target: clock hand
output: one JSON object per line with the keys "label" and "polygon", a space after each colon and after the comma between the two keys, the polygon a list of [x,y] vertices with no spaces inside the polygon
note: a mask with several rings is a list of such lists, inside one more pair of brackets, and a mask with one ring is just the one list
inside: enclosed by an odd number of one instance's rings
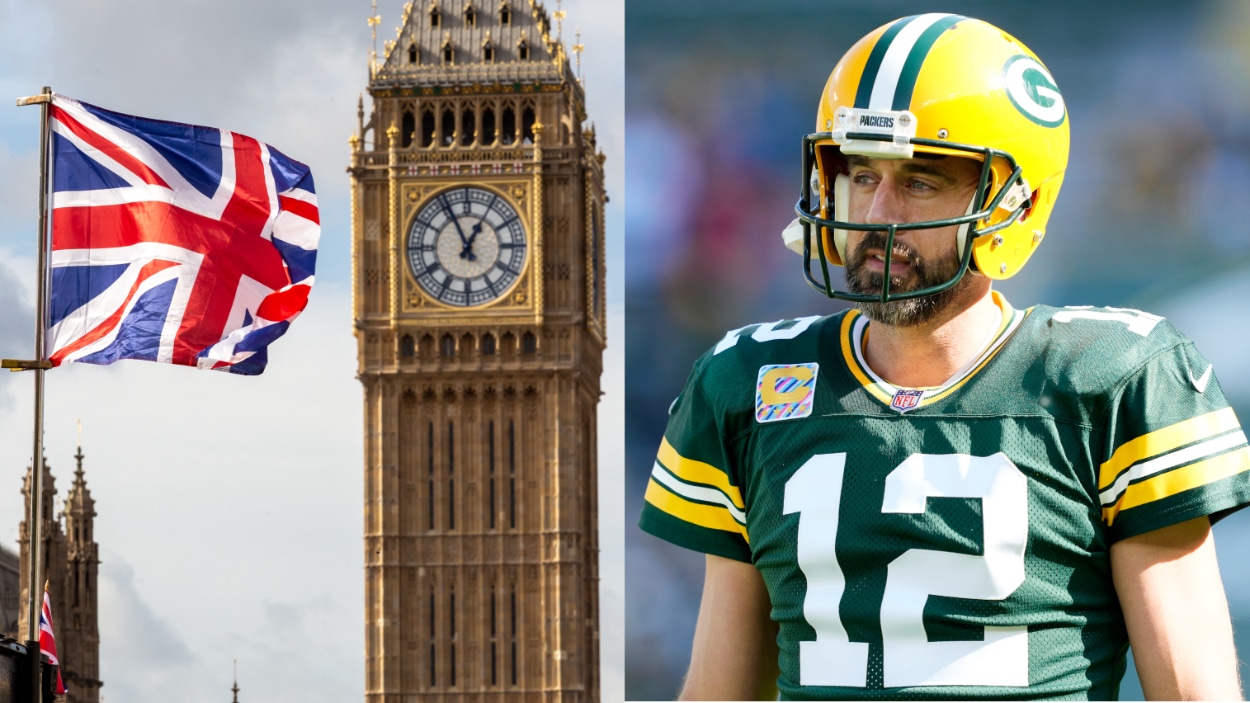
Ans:
{"label": "clock hand", "polygon": [[[455,225],[461,241],[466,247],[470,246],[470,242],[465,236],[458,219],[451,210],[450,206],[444,201],[440,201],[442,204],[445,212]],[[461,257],[464,258],[464,254],[462,253]]]}
{"label": "clock hand", "polygon": [[482,222],[480,221],[474,225],[461,253],[461,258],[467,258],[471,261],[476,261],[476,256],[471,249],[476,237],[482,231]]}

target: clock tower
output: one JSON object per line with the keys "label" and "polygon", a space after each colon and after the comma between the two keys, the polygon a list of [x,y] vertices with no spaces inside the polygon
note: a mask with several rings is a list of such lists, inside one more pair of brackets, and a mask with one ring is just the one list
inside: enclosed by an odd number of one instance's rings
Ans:
{"label": "clock tower", "polygon": [[362,99],[351,147],[353,306],[364,407],[366,701],[598,701],[599,647],[596,421],[605,334],[603,156],[586,121],[584,93],[549,13],[535,0],[414,0],[407,4],[396,37],[370,65],[368,120]]}

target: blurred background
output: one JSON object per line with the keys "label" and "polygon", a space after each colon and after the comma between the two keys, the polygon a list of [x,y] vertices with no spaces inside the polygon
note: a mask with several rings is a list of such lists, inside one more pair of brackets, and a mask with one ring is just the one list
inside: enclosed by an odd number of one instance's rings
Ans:
{"label": "blurred background", "polygon": [[[939,9],[985,19],[1015,35],[1044,60],[1065,96],[1071,122],[1072,150],[1067,176],[1045,243],[1018,277],[996,285],[1018,308],[1036,304],[1135,307],[1168,317],[1207,357],[1243,423],[1250,420],[1250,219],[1245,208],[1250,198],[1250,4],[1241,0],[1011,3],[881,0],[870,4],[827,0],[629,0],[626,15],[626,356],[626,698],[633,700],[672,699],[686,669],[702,583],[703,558],[642,533],[636,525],[648,476],[672,402],[696,358],[730,329],[757,322],[836,312],[845,306],[805,287],[798,257],[781,246],[780,230],[791,220],[800,185],[800,136],[814,129],[816,103],[828,74],[844,51],[868,31],[895,18]],[[1216,526],[1218,550],[1242,660],[1250,659],[1250,509]],[[1131,664],[1120,697],[1142,699]],[[1243,665],[1242,679],[1250,682],[1250,666]]]}

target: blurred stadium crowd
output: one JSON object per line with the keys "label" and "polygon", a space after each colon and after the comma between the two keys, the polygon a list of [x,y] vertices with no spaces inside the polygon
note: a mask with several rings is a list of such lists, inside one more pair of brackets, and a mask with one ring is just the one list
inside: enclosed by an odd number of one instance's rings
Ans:
{"label": "blurred stadium crowd", "polygon": [[[931,2],[888,0],[871,4],[824,0],[689,0],[629,0],[627,11],[626,394],[626,697],[632,700],[671,699],[685,670],[701,590],[703,558],[641,533],[635,523],[669,407],[696,358],[730,329],[756,322],[835,312],[845,305],[809,290],[800,278],[800,259],[782,247],[779,232],[792,218],[800,184],[800,137],[813,129],[817,99],[830,70],[854,40],[895,17],[936,10]],[[982,18],[1018,36],[1046,62],[1065,97],[1071,121],[1072,153],[1064,186],[1044,244],[1021,275],[998,286],[1015,305],[1103,305],[1138,308],[1166,316],[1206,354],[1244,425],[1250,422],[1250,218],[1242,208],[1250,199],[1250,4],[1239,0],[994,3],[977,0],[936,9]],[[1235,557],[1250,548],[1249,509],[1222,522],[1215,532],[1242,659],[1250,650],[1250,562]],[[1121,697],[1141,696],[1131,666]]]}

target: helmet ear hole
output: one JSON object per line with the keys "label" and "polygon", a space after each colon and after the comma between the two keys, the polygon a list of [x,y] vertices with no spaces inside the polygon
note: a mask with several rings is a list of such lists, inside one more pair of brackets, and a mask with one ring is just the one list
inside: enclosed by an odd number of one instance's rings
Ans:
{"label": "helmet ear hole", "polygon": [[1034,205],[1037,200],[1037,194],[1035,193],[1023,204],[1023,211],[1016,221],[1022,223],[1028,220],[1033,211]]}

